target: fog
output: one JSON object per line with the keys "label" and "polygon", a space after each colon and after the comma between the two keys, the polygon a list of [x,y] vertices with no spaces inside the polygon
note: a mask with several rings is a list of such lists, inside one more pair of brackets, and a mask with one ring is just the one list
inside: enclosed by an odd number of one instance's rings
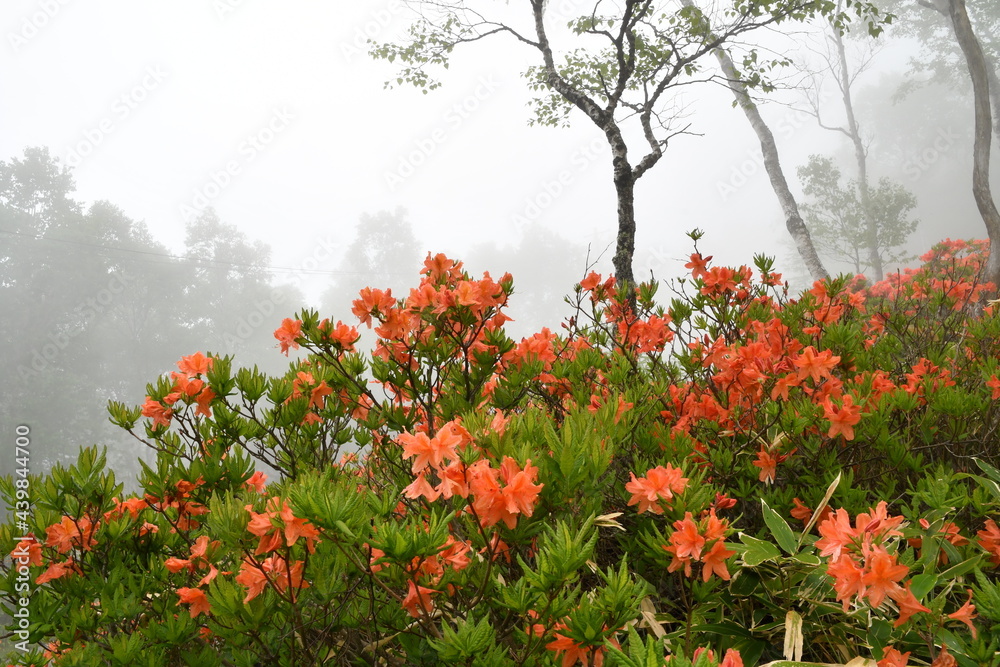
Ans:
{"label": "fog", "polygon": [[[561,300],[590,269],[609,274],[618,225],[609,146],[599,130],[578,110],[565,128],[531,126],[530,89],[520,73],[535,62],[535,51],[501,36],[457,48],[440,87],[426,95],[407,86],[386,87],[399,65],[370,58],[366,41],[399,39],[412,18],[399,0],[354,3],[181,0],[158,4],[119,0],[7,0],[0,10],[0,65],[6,92],[0,117],[0,270],[4,379],[0,393],[0,432],[9,444],[18,425],[31,426],[33,473],[75,458],[79,446],[106,445],[115,470],[133,474],[143,446],[107,422],[106,401],[142,404],[148,383],[171,370],[182,355],[211,351],[278,374],[288,367],[271,332],[304,306],[351,323],[350,302],[362,286],[387,287],[405,297],[429,251],[463,259],[471,272],[514,275],[511,334],[523,337],[545,325],[555,330],[568,311]],[[886,178],[915,200],[901,215],[914,225],[885,271],[902,269],[939,239],[987,236],[971,193],[973,96],[965,67],[899,2],[899,19],[870,53],[860,36],[846,38],[850,67],[868,60],[851,84],[854,108],[867,151],[868,183]],[[769,254],[796,290],[812,282],[796,254],[763,166],[759,143],[729,90],[716,81],[682,86],[667,97],[688,130],[670,140],[662,160],[637,183],[635,276],[666,281],[681,276],[692,247],[685,233],[697,227],[707,232],[699,247],[720,263],[749,264],[755,253]],[[830,158],[846,183],[858,175],[852,143],[843,132],[821,128],[808,100],[818,100],[822,124],[846,128],[845,106],[831,74],[821,75],[828,39],[820,22],[751,35],[768,54],[792,57],[774,92],[755,94],[778,143],[783,169],[801,205],[811,203],[796,172],[814,155]],[[848,259],[820,251],[831,273],[856,270]],[[997,31],[985,30],[984,46],[995,64]],[[4,450],[0,475],[14,469],[14,454]],[[626,124],[629,140],[642,149],[638,126]]]}

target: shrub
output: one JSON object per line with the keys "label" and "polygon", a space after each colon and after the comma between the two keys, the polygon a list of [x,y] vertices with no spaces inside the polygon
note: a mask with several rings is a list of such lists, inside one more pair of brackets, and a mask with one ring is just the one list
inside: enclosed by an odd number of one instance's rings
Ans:
{"label": "shrub", "polygon": [[[358,329],[304,310],[274,332],[283,353],[302,353],[279,378],[234,365],[225,357],[196,352],[150,386],[143,406],[110,405],[112,420],[157,452],[155,464],[142,466],[141,495],[127,497],[95,447],[81,452],[78,463],[40,478],[2,480],[0,491],[21,512],[0,534],[14,548],[0,583],[9,612],[30,588],[30,619],[10,626],[28,664],[271,665],[337,664],[588,665],[750,665],[780,657],[843,662],[858,654],[892,665],[951,654],[961,665],[992,664],[994,626],[1000,624],[997,411],[1000,324],[976,279],[985,244],[948,242],[935,247],[921,268],[872,285],[842,276],[790,300],[769,259],[756,257],[755,269],[716,267],[697,251],[697,233],[690,278],[677,282],[668,306],[657,305],[655,283],[622,294],[614,280],[590,273],[573,292],[577,313],[559,334],[545,329],[516,343],[503,333],[512,278],[472,277],[444,255],[428,256],[419,285],[403,300],[378,289],[362,289],[352,313],[379,336],[371,355],[357,351]],[[278,473],[269,482],[258,463]]]}

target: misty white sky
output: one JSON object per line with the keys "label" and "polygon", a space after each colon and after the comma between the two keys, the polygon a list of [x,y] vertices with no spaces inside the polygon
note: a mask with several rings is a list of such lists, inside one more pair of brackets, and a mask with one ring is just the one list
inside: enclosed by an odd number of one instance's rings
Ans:
{"label": "misty white sky", "polygon": [[[349,3],[301,0],[271,4],[260,0],[173,0],[161,3],[119,0],[4,0],[0,15],[0,69],[7,91],[1,113],[0,160],[20,156],[26,146],[43,145],[75,168],[78,197],[87,203],[106,198],[133,218],[147,221],[157,238],[180,251],[185,216],[210,203],[225,221],[273,247],[272,265],[299,268],[317,244],[348,245],[359,214],[404,206],[425,248],[457,255],[478,241],[515,241],[517,214],[531,216],[530,203],[550,204],[536,216],[542,224],[602,250],[613,242],[617,222],[607,149],[598,131],[580,113],[571,129],[529,128],[528,89],[519,74],[535,54],[509,39],[489,40],[457,52],[443,87],[425,96],[411,88],[383,89],[394,66],[368,58],[362,36],[387,39],[405,28],[407,17],[395,0]],[[664,159],[638,183],[636,276],[678,273],[690,249],[683,232],[698,226],[709,232],[701,247],[723,261],[748,264],[754,252],[786,254],[781,214],[760,164],[757,144],[742,113],[731,107],[729,93],[713,85],[688,88],[684,95],[695,135],[674,139]],[[817,130],[811,118],[776,104],[764,109],[777,135],[790,182],[808,154],[842,146],[840,137]],[[550,201],[544,189],[563,173],[567,186]],[[900,67],[904,59],[890,52],[882,62]],[[308,293],[314,299],[322,287],[319,277]],[[336,269],[336,259],[319,268]]]}

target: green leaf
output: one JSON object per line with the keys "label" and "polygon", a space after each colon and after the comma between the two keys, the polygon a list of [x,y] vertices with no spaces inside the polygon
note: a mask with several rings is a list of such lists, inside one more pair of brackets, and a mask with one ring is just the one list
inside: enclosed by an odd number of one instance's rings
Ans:
{"label": "green leaf", "polygon": [[995,482],[1000,483],[1000,470],[978,458],[973,457],[973,460],[981,470]]}
{"label": "green leaf", "polygon": [[911,591],[915,597],[919,600],[923,599],[936,585],[939,579],[938,575],[930,574],[920,574],[912,577],[910,581],[911,583]]}
{"label": "green leaf", "polygon": [[776,560],[780,557],[780,553],[775,545],[740,532],[739,537],[744,546],[743,550],[743,560],[745,564],[750,567],[755,567],[766,561],[772,561]]}
{"label": "green leaf", "polygon": [[959,563],[940,573],[939,577],[943,580],[954,578],[965,574],[972,571],[981,561],[981,555],[977,555]]}
{"label": "green leaf", "polygon": [[798,550],[798,544],[793,532],[785,520],[779,514],[769,507],[765,500],[761,499],[764,520],[778,544],[784,551],[790,555],[794,555]]}

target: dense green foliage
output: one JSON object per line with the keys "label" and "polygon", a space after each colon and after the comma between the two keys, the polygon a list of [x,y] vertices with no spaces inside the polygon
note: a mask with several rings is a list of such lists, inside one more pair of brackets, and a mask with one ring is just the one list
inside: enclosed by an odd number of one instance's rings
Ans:
{"label": "dense green foliage", "polygon": [[[130,498],[94,448],[47,477],[5,478],[0,489],[15,511],[12,524],[0,526],[0,543],[19,544],[0,581],[7,610],[29,609],[14,637],[34,649],[32,664],[211,665],[401,664],[414,665],[686,665],[752,665],[783,657],[840,663],[858,655],[894,665],[952,654],[963,667],[996,664],[994,635],[1000,620],[999,472],[1000,322],[976,281],[984,244],[946,241],[924,257],[924,266],[873,285],[840,277],[791,299],[766,258],[756,258],[756,269],[715,267],[697,249],[670,298],[658,301],[653,283],[636,289],[634,311],[613,280],[590,274],[575,290],[576,314],[559,336],[546,329],[517,343],[503,333],[512,277],[474,279],[445,256],[428,257],[419,283],[404,300],[378,289],[363,289],[352,312],[379,337],[373,354],[355,351],[358,330],[307,310],[282,322],[275,335],[285,353],[301,352],[284,375],[271,376],[212,354],[192,353],[148,387],[143,406],[111,403],[112,420],[155,450],[157,460],[141,474],[142,495]],[[265,463],[280,474],[268,484],[256,466]],[[27,583],[31,604],[18,602]]]}

